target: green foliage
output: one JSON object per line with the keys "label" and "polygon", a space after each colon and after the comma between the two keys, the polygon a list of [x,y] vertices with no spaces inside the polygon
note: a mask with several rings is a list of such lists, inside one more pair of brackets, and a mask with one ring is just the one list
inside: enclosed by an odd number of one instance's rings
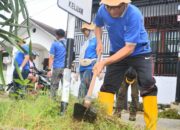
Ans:
{"label": "green foliage", "polygon": [[[22,49],[17,45],[17,41],[21,42],[24,40],[17,36],[17,30],[21,27],[26,27],[30,37],[30,33],[28,28],[29,26],[29,15],[27,10],[26,5],[24,0],[1,0],[0,3],[0,28],[1,26],[0,33],[0,38],[6,41],[11,45],[15,46],[20,50]],[[23,18],[27,20],[27,26],[23,26],[19,25],[19,16],[21,12],[23,16]],[[9,28],[9,31],[6,31],[8,30],[3,28]]]}
{"label": "green foliage", "polygon": [[[3,41],[3,40],[7,42],[10,46],[14,46],[19,50],[23,52],[24,50],[16,43],[19,42],[24,42],[22,41],[24,40],[17,36],[18,35],[17,32],[19,28],[24,27],[22,28],[27,28],[27,31],[30,37],[29,24],[29,16],[27,8],[25,2],[25,0],[0,0],[0,40]],[[3,84],[5,84],[5,81],[3,75],[3,68],[2,61],[3,59],[0,53],[0,79]],[[27,23],[26,21],[27,25],[25,26],[23,26],[19,25],[19,16],[22,15],[24,19],[26,19]],[[2,41],[0,44],[3,48],[7,48],[6,49],[11,56],[11,53],[7,47]],[[9,29],[9,31],[6,30]],[[2,52],[1,49],[0,52]]]}
{"label": "green foliage", "polygon": [[14,79],[15,82],[23,86],[28,86],[33,87],[34,85],[35,84],[31,83],[29,79],[23,79],[25,80],[18,79]]}
{"label": "green foliage", "polygon": [[0,50],[0,83],[1,81],[4,85],[5,84],[5,80],[3,74],[3,66],[2,62],[3,58],[2,56],[2,52]]}
{"label": "green foliage", "polygon": [[[98,107],[98,117],[97,121],[93,124],[85,122],[80,122],[76,121],[72,118],[73,108],[75,102],[74,98],[71,97],[67,112],[65,116],[59,116],[59,103],[52,100],[47,96],[40,96],[38,97],[33,97],[35,98],[30,97],[25,100],[11,101],[11,100],[4,102],[0,103],[0,126],[5,129],[6,128],[24,128],[28,130],[121,130],[134,130],[133,128],[119,119],[114,117],[106,117],[103,113],[103,108],[99,106],[97,105],[99,104],[94,104],[95,107]],[[101,110],[101,115],[100,113]]]}
{"label": "green foliage", "polygon": [[162,118],[176,119],[180,119],[180,115],[176,109],[167,109],[169,110],[165,110],[159,113],[159,117]]}

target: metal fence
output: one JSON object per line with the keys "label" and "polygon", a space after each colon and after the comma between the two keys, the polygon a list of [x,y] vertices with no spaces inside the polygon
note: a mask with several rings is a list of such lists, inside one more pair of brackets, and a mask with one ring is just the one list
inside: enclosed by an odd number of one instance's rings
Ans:
{"label": "metal fence", "polygon": [[[178,12],[178,6],[180,2],[180,0],[132,0],[133,2],[132,3],[138,7],[141,11],[144,16],[144,20],[145,26],[148,32],[151,43],[154,59],[154,71],[155,75],[164,76],[175,76],[177,72],[178,48],[178,44],[180,44],[180,22],[177,21],[177,16],[180,12]],[[83,42],[84,38],[81,32],[80,33],[80,29],[82,25],[82,21],[78,19],[76,19],[75,45],[76,59],[76,66],[78,63],[78,59],[80,44],[81,43]],[[110,46],[109,41],[108,34],[105,28],[104,27],[103,34],[104,51],[103,55],[105,59],[109,54],[109,50]],[[93,6],[93,12],[92,19],[94,19],[98,4],[97,4]]]}
{"label": "metal fence", "polygon": [[155,75],[173,76],[175,76],[177,72],[177,68],[178,54],[178,45],[180,41],[180,33],[178,30],[170,29],[165,29],[161,30],[149,30],[149,37],[151,41],[151,45],[153,52],[154,59],[155,65],[155,71],[154,69]]}
{"label": "metal fence", "polygon": [[180,12],[178,12],[178,6],[180,2],[180,0],[140,0],[134,0],[133,4],[134,4],[139,7],[144,17],[145,25],[146,29],[148,30],[149,36],[151,43],[154,59],[154,71],[155,75],[164,76],[176,76],[177,71],[178,51],[178,44],[180,44],[180,22],[177,21],[177,16]]}

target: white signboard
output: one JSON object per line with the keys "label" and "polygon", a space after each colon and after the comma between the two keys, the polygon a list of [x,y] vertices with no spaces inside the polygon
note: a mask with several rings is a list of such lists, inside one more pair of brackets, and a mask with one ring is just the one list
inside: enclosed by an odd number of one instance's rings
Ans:
{"label": "white signboard", "polygon": [[180,22],[180,15],[177,15],[177,21]]}
{"label": "white signboard", "polygon": [[91,19],[92,7],[92,0],[58,0],[58,2],[57,3],[60,8],[77,17],[81,19],[86,22],[91,23]]}
{"label": "white signboard", "polygon": [[180,5],[178,5],[178,10],[180,10]]}

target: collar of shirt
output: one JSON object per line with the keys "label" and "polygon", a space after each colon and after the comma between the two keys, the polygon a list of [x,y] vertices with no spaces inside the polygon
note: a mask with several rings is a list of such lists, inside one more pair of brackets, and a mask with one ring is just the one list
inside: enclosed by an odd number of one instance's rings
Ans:
{"label": "collar of shirt", "polygon": [[127,10],[129,6],[129,3],[125,8],[121,16],[119,17],[123,17],[127,11]]}

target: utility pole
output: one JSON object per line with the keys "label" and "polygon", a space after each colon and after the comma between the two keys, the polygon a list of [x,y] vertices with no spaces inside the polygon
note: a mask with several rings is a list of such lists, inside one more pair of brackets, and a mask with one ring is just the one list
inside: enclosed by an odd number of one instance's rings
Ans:
{"label": "utility pole", "polygon": [[70,14],[68,14],[68,18],[67,33],[67,44],[66,53],[67,51],[66,58],[66,68],[64,70],[63,83],[62,92],[61,103],[61,107],[60,111],[61,115],[65,115],[64,114],[67,108],[69,101],[70,90],[71,78],[71,67],[73,58],[73,54],[74,40],[75,23],[75,17]]}
{"label": "utility pole", "polygon": [[58,7],[68,12],[68,17],[67,34],[67,44],[66,67],[64,71],[63,84],[62,92],[61,105],[61,114],[62,116],[65,112],[67,108],[69,100],[69,95],[71,79],[71,68],[73,56],[74,37],[75,27],[75,17],[77,17],[82,20],[88,23],[91,23],[92,6],[93,0],[75,0],[77,1],[71,0],[57,0],[57,3]]}
{"label": "utility pole", "polygon": [[[175,102],[179,102],[180,104],[180,41],[178,44],[178,57],[177,70],[177,80],[176,91],[176,95]],[[180,15],[177,15],[177,21],[180,22]],[[178,14],[180,14],[180,3],[178,6]]]}
{"label": "utility pole", "polygon": [[178,57],[177,70],[177,79],[176,92],[176,96],[175,101],[180,103],[180,44],[179,42],[178,51]]}

